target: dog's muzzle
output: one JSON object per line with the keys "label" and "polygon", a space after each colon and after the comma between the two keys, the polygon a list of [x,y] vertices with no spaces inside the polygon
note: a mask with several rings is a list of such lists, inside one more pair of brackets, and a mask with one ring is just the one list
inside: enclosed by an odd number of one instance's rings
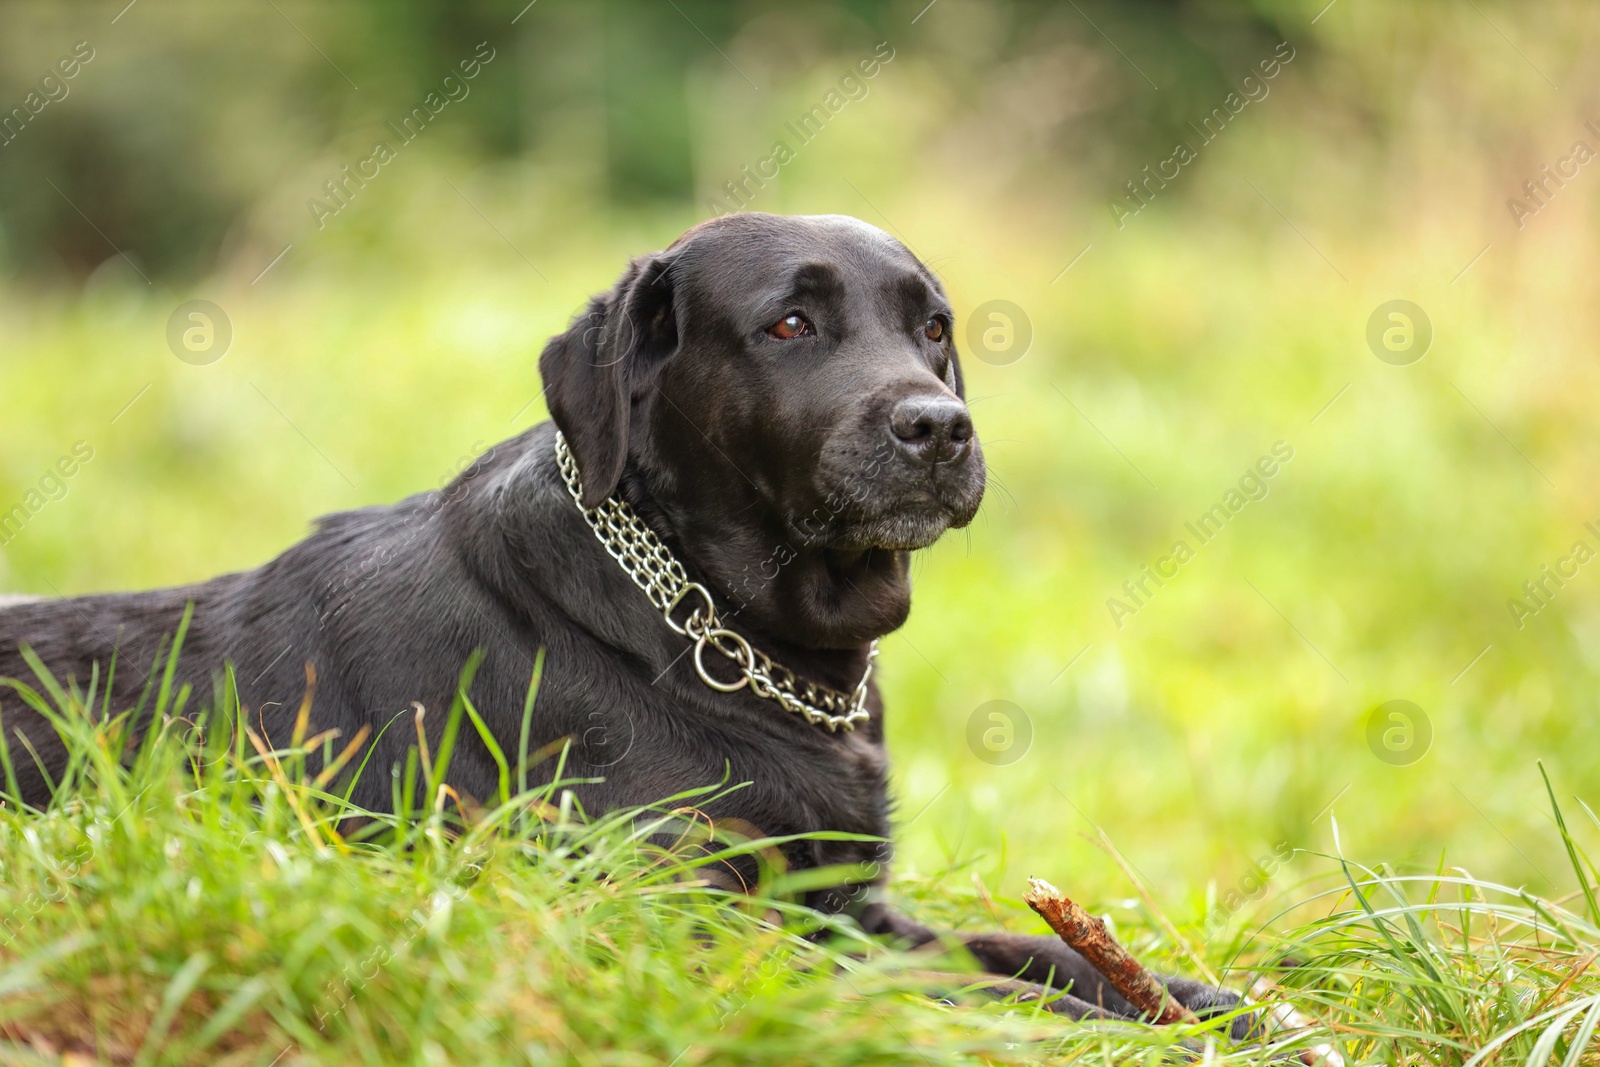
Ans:
{"label": "dog's muzzle", "polygon": [[889,410],[887,418],[866,432],[869,448],[861,448],[862,428],[824,448],[819,473],[824,499],[821,505],[790,520],[791,532],[809,546],[848,551],[876,549],[912,550],[931,546],[946,530],[970,524],[981,502],[985,484],[985,465],[967,405],[947,394],[926,394],[899,399]]}

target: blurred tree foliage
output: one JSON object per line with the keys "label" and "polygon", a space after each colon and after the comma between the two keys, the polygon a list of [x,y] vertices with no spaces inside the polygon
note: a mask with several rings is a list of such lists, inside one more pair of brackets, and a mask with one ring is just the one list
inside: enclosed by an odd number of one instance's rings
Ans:
{"label": "blurred tree foliage", "polygon": [[[604,138],[605,195],[618,204],[693,199],[693,122],[686,85],[693,71],[727,63],[752,85],[764,87],[763,57],[781,63],[803,58],[852,60],[880,40],[921,47],[927,27],[912,23],[924,1],[873,0],[796,4],[773,0],[720,3],[704,0],[540,0],[523,10],[524,0],[348,0],[341,2],[154,0],[39,3],[9,8],[0,47],[0,109],[11,114],[77,41],[88,41],[95,58],[0,151],[0,263],[12,276],[84,275],[108,257],[108,243],[126,251],[150,275],[191,276],[213,268],[250,208],[316,158],[352,162],[370,152],[373,133],[412,109],[485,40],[496,59],[471,86],[472,101],[448,122],[450,145],[470,161],[558,155],[573,137]],[[1002,32],[987,61],[997,68],[1066,35],[1101,56],[1114,85],[1091,95],[1046,148],[1083,166],[1112,170],[1165,151],[1201,101],[1218,98],[1281,37],[1274,5],[1206,0],[1060,3],[1014,0],[994,4]],[[1137,54],[1166,83],[1153,93],[1126,54]],[[929,37],[934,49],[960,46]]]}

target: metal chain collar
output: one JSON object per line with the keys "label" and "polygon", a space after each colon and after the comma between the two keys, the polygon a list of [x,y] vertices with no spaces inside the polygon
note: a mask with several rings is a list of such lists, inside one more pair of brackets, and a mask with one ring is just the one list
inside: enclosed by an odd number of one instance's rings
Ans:
{"label": "metal chain collar", "polygon": [[[863,676],[851,694],[806,681],[752,646],[746,638],[723,624],[707,588],[689,580],[680,562],[625,501],[613,494],[592,510],[583,508],[580,472],[561,432],[556,431],[555,452],[559,468],[570,495],[603,546],[661,613],[669,628],[694,641],[693,664],[702,682],[719,692],[734,692],[748,685],[756,696],[775,701],[787,711],[804,716],[807,722],[825,724],[830,731],[851,731],[871,717],[866,709],[867,687],[878,651],[877,639],[871,643]],[[704,651],[709,646],[734,663],[742,676],[731,684],[714,679],[705,668]],[[672,617],[675,610],[692,598],[699,598],[692,611],[681,624]]]}

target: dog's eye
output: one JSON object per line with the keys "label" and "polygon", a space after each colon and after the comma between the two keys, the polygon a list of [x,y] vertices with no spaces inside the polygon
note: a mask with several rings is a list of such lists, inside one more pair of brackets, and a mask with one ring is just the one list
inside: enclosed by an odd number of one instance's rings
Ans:
{"label": "dog's eye", "polygon": [[785,340],[792,339],[811,332],[811,325],[801,315],[791,314],[769,327],[767,331],[769,335],[775,338]]}
{"label": "dog's eye", "polygon": [[923,327],[924,332],[928,339],[935,342],[941,341],[944,334],[944,325],[941,319],[933,317],[927,320]]}

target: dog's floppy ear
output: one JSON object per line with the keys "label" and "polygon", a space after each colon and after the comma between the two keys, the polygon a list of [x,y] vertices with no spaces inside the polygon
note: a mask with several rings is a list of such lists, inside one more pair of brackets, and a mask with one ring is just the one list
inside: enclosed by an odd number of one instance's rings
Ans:
{"label": "dog's floppy ear", "polygon": [[627,457],[632,385],[643,366],[671,354],[677,345],[670,257],[659,255],[635,259],[611,291],[594,298],[566,332],[548,342],[539,360],[547,407],[573,453],[582,483],[582,505],[594,509],[617,488]]}
{"label": "dog's floppy ear", "polygon": [[959,355],[956,350],[953,336],[949,342],[950,348],[950,358],[946,372],[946,383],[959,399],[965,400],[964,375],[961,366]]}
{"label": "dog's floppy ear", "polygon": [[947,343],[950,357],[944,375],[944,382],[961,400],[965,401],[964,377],[959,354],[957,350],[955,336],[956,332],[953,326],[946,330],[947,336]]}

